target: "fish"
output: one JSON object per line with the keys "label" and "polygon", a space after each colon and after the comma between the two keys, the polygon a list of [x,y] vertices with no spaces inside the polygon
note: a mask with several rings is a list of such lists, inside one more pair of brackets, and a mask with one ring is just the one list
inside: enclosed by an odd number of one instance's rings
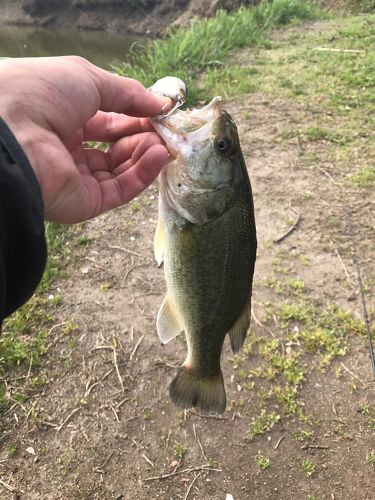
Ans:
{"label": "fish", "polygon": [[204,108],[187,110],[175,109],[173,113],[152,119],[153,126],[164,141],[170,154],[170,161],[161,171],[159,179],[159,214],[154,240],[155,259],[160,267],[163,263],[167,292],[157,315],[156,326],[161,343],[165,344],[181,333],[186,333],[187,357],[169,387],[170,398],[176,406],[186,409],[194,407],[208,413],[223,413],[226,408],[226,395],[220,362],[224,339],[228,334],[233,353],[237,353],[244,343],[250,323],[252,286],[257,244],[252,188],[242,152],[235,122],[224,108],[222,98],[218,95]]}

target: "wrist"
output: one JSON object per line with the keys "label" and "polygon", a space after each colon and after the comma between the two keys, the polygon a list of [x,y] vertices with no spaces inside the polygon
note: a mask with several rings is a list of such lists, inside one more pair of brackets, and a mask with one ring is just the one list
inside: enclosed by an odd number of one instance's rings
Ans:
{"label": "wrist", "polygon": [[40,181],[38,173],[38,161],[36,151],[36,144],[41,144],[42,137],[38,138],[41,134],[41,130],[40,126],[33,124],[21,106],[14,100],[12,100],[6,97],[0,99],[0,115],[1,117],[9,128],[26,156],[40,184]]}

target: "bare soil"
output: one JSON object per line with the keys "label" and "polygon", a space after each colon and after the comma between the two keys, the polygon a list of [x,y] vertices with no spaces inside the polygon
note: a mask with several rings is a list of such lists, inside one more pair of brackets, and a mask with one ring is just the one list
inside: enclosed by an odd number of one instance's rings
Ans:
{"label": "bare soil", "polygon": [[[311,421],[314,439],[298,441],[294,434],[302,425],[294,415],[284,416],[267,432],[250,440],[248,433],[253,419],[259,415],[259,399],[253,391],[246,390],[227,343],[221,356],[229,406],[223,418],[179,411],[168,400],[168,386],[185,355],[185,343],[181,337],[162,347],[155,330],[155,318],[165,292],[163,273],[154,263],[152,242],[157,216],[157,186],[153,186],[131,204],[77,227],[67,243],[70,256],[64,275],[56,284],[54,292],[63,298],[50,333],[51,346],[40,370],[46,383],[34,388],[33,411],[16,402],[4,416],[2,450],[16,449],[11,458],[0,460],[0,477],[14,492],[0,485],[2,499],[103,499],[224,500],[229,492],[235,500],[275,499],[370,500],[374,498],[374,465],[368,460],[375,443],[365,408],[374,404],[375,391],[365,338],[352,335],[350,352],[337,360],[324,372],[318,369],[311,358],[301,390],[301,405]],[[253,94],[242,100],[227,102],[227,108],[237,121],[243,150],[253,186],[259,248],[253,296],[254,319],[251,328],[256,335],[283,336],[278,317],[265,314],[270,304],[276,309],[288,298],[266,285],[275,274],[275,260],[293,268],[292,274],[304,281],[310,297],[336,304],[360,318],[362,314],[353,258],[353,249],[347,207],[352,206],[352,217],[363,273],[368,283],[375,278],[372,264],[375,220],[373,193],[344,187],[339,182],[345,174],[337,157],[337,145],[323,140],[300,144],[296,139],[280,140],[280,135],[285,129],[316,124],[316,110],[301,108],[294,100]],[[263,362],[256,354],[242,358],[242,368],[249,371]],[[254,459],[259,450],[272,461],[263,471]],[[273,243],[295,223],[297,212],[301,215],[296,228],[279,243]],[[307,459],[315,464],[315,472],[309,477],[301,464]],[[370,310],[374,310],[374,295],[370,288],[367,299]],[[322,160],[318,169],[311,159],[315,154]],[[327,114],[327,127],[336,125]]]}

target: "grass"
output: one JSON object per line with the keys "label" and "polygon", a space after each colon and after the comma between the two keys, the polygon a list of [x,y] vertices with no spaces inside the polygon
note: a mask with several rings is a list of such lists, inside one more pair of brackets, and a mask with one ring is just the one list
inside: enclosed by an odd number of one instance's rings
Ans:
{"label": "grass", "polygon": [[[255,52],[243,67],[251,67],[253,71],[251,79],[252,83],[262,92],[274,95],[281,94],[301,100],[308,100],[310,108],[314,102],[326,111],[333,111],[345,115],[361,110],[365,105],[370,111],[375,105],[374,89],[375,83],[375,55],[373,49],[375,33],[375,15],[364,17],[353,17],[340,19],[340,24],[331,21],[330,29],[326,29],[324,34],[311,32],[294,34],[287,39],[273,41],[270,50],[262,53],[263,57],[259,58]],[[320,125],[305,132],[313,140],[327,140],[340,143],[348,141],[345,136],[332,134],[331,129]],[[369,112],[361,118],[363,123],[372,122]],[[355,136],[356,130],[350,130],[351,135]],[[329,50],[315,50],[322,47]],[[345,52],[345,50],[353,50],[358,52]]]}
{"label": "grass", "polygon": [[[55,224],[46,224],[46,235],[49,251],[49,256],[44,274],[36,292],[28,302],[14,313],[4,322],[2,334],[0,338],[0,375],[9,376],[12,369],[23,366],[29,369],[39,365],[43,355],[48,351],[48,330],[52,322],[55,309],[60,302],[59,295],[49,295],[49,289],[54,279],[61,273],[62,265],[62,257],[64,253],[64,243],[67,231]],[[1,382],[0,387],[0,406],[7,406],[7,397],[5,389],[5,383]],[[31,385],[36,382],[32,377],[29,381]]]}
{"label": "grass", "polygon": [[354,186],[361,187],[367,187],[373,185],[375,182],[375,167],[370,166],[368,165],[364,165],[356,174],[352,175],[351,180]]}
{"label": "grass", "polygon": [[[271,2],[262,2],[259,6],[247,8],[243,7],[236,11],[230,13],[220,10],[215,17],[207,20],[198,20],[192,23],[187,30],[171,30],[164,39],[154,41],[147,45],[135,44],[130,53],[130,62],[113,67],[119,74],[139,79],[145,86],[150,86],[158,79],[171,74],[184,80],[188,85],[191,101],[196,102],[199,94],[196,79],[199,74],[210,69],[214,72],[210,76],[211,81],[215,78],[215,70],[222,68],[227,61],[229,56],[235,49],[263,44],[266,39],[266,33],[277,26],[284,25],[294,19],[314,19],[322,15],[313,2],[298,0],[275,0]],[[225,77],[226,85],[232,81],[235,71],[231,70]],[[236,77],[244,77],[239,71]],[[220,76],[221,72],[217,72],[216,77]]]}
{"label": "grass", "polygon": [[263,408],[259,416],[254,418],[252,422],[250,430],[248,434],[248,438],[252,439],[257,436],[263,434],[273,428],[276,423],[280,421],[281,417],[280,415],[273,411],[273,412],[268,413]]}
{"label": "grass", "polygon": [[260,470],[263,470],[267,468],[271,465],[271,459],[264,456],[262,452],[260,451],[259,450],[257,454],[255,457],[255,461]]}
{"label": "grass", "polygon": [[302,468],[307,477],[311,477],[315,472],[316,465],[309,459],[304,459],[302,463]]}

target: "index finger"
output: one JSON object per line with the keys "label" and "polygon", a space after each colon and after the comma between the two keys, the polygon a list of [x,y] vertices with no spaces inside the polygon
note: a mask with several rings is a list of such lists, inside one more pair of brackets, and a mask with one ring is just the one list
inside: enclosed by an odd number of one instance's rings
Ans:
{"label": "index finger", "polygon": [[118,113],[107,113],[99,110],[85,125],[83,129],[83,140],[88,141],[94,141],[113,142],[122,137],[144,132],[153,132],[154,130],[148,118],[144,118],[125,116]]}

